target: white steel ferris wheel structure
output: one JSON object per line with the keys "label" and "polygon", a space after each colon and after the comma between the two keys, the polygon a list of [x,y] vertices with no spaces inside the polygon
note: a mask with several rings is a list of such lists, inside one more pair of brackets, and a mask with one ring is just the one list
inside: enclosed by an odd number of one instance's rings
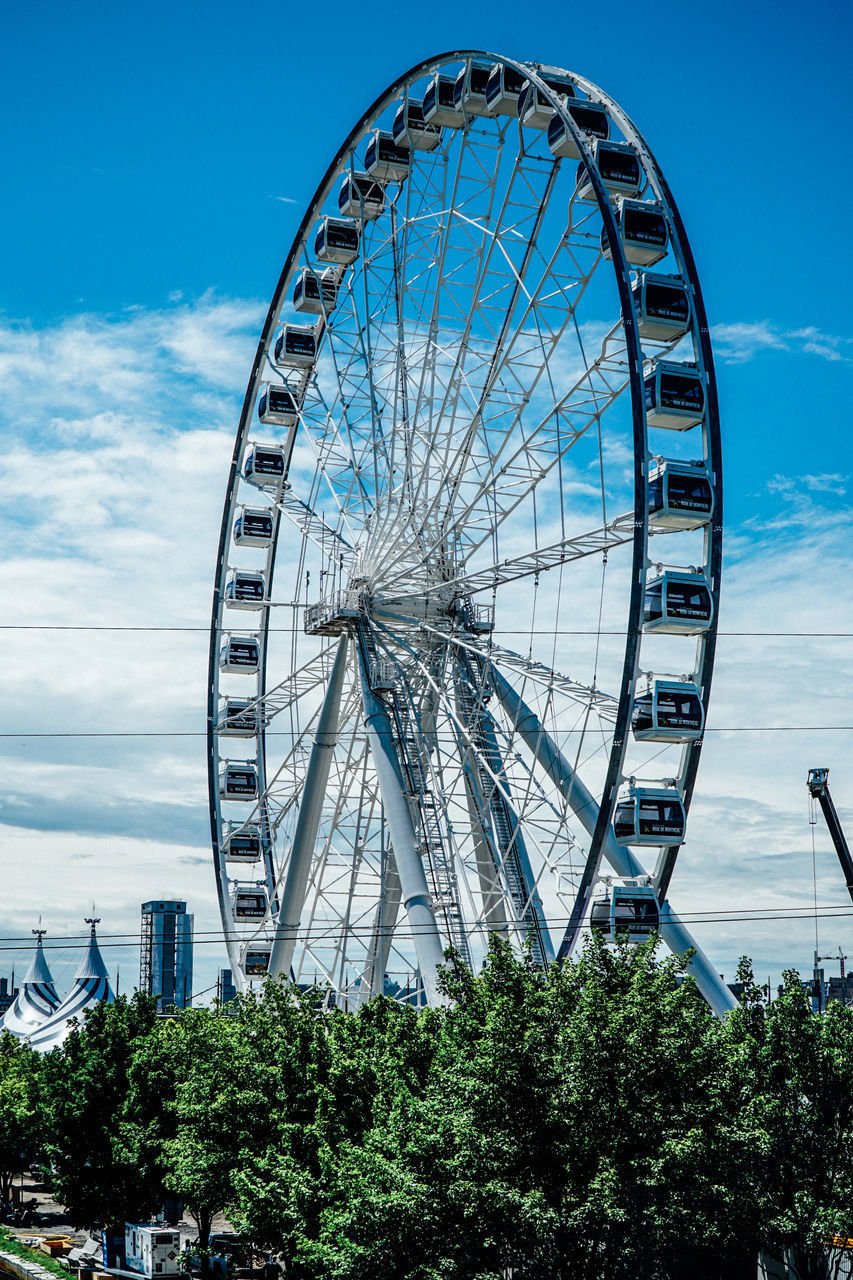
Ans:
{"label": "white steel ferris wheel structure", "polygon": [[[671,193],[648,146],[620,106],[577,74],[465,49],[434,58],[405,73],[366,111],[333,160],[302,220],[267,315],[242,410],[225,500],[213,603],[208,718],[211,829],[217,888],[232,968],[243,987],[272,973],[328,985],[335,999],[351,1005],[384,991],[415,1001],[436,1001],[436,969],[448,944],[476,969],[494,932],[527,946],[542,965],[570,954],[586,921],[639,936],[653,924],[676,952],[695,945],[665,900],[693,792],[711,683],[720,579],[722,486],[718,415],[709,333],[692,255]],[[710,1004],[721,1013],[733,999],[700,950],[691,967]],[[617,880],[595,889],[604,860]]]}

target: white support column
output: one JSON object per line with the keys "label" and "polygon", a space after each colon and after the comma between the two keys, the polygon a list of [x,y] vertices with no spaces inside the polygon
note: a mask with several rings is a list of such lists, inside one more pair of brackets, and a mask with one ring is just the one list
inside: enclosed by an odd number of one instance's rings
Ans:
{"label": "white support column", "polygon": [[393,738],[387,708],[370,687],[362,653],[357,649],[364,716],[401,888],[402,899],[412,932],[415,950],[428,1005],[446,1003],[437,990],[437,970],[443,963],[443,949],[422,861],[417,851],[415,829]]}
{"label": "white support column", "polygon": [[[552,780],[586,830],[591,836],[597,820],[599,806],[592,795],[568,763],[536,714],[511,687],[493,664],[491,674],[496,694],[516,730],[525,742],[537,762]],[[700,991],[715,1014],[721,1017],[739,1004],[737,1000],[666,901],[660,908],[660,935],[672,952],[679,955],[690,949],[696,951],[688,967]],[[631,849],[617,843],[611,826],[601,851],[619,877],[644,876],[648,874]]]}
{"label": "white support column", "polygon": [[342,634],[318,721],[307,769],[273,941],[269,967],[269,975],[289,974],[298,933],[323,806],[327,791],[331,763],[337,739],[340,708],[347,654],[348,637]]}
{"label": "white support column", "polygon": [[367,953],[368,958],[363,979],[363,997],[365,1001],[384,992],[384,979],[401,899],[401,885],[390,843],[386,842],[386,847],[383,854],[382,883],[370,942]]}

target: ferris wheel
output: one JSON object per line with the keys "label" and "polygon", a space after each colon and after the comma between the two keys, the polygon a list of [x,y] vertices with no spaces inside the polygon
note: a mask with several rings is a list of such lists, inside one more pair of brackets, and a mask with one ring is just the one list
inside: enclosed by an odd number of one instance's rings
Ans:
{"label": "ferris wheel", "polygon": [[[421,1004],[437,1001],[436,972],[448,945],[476,970],[495,931],[546,964],[569,955],[587,924],[638,938],[657,928],[676,952],[695,945],[666,902],[696,779],[712,676],[721,565],[722,479],[717,402],[708,327],[692,256],[674,200],[649,148],[621,107],[588,80],[567,71],[465,49],[420,63],[381,94],[346,138],[304,214],[266,317],[240,418],[225,500],[212,611],[208,717],[210,811],[216,884],[232,969],[242,987],[276,974],[328,986],[331,1000],[351,1006],[382,992]],[[701,950],[691,963],[699,985],[718,1012],[733,1000]]]}

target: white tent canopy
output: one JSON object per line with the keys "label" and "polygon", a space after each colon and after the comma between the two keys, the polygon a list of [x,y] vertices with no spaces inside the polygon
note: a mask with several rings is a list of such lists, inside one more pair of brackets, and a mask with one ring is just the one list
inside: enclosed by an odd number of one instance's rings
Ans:
{"label": "white tent canopy", "polygon": [[110,986],[106,967],[98,947],[95,928],[97,920],[87,920],[91,927],[89,944],[77,972],[72,989],[47,1020],[28,1034],[31,1047],[44,1053],[63,1043],[69,1032],[71,1018],[82,1022],[84,1011],[104,1000],[110,1003],[114,1001],[114,995]]}
{"label": "white tent canopy", "polygon": [[29,970],[14,1001],[0,1021],[0,1027],[22,1038],[29,1037],[51,1017],[60,1005],[60,999],[55,987],[44,953],[42,943],[44,930],[32,930],[37,938],[36,947]]}

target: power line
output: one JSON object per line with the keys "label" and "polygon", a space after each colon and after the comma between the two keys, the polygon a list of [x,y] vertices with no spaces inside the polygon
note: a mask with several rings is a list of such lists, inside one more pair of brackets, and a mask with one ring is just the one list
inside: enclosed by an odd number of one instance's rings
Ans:
{"label": "power line", "polygon": [[[0,624],[0,631],[93,632],[138,633],[189,633],[210,634],[210,627],[198,625],[175,626],[77,624]],[[853,638],[853,632],[781,631],[751,631],[717,631],[717,638]],[[612,636],[623,637],[628,633],[623,629],[573,629],[557,628],[515,629],[496,627],[492,633],[498,635],[543,635]],[[265,630],[270,634],[305,634],[303,627],[270,627]],[[219,628],[220,632],[240,631],[239,623],[233,626]]]}
{"label": "power line", "polygon": [[[736,909],[728,912],[682,912],[677,916],[682,923],[697,926],[708,924],[732,925],[786,921],[813,921],[815,913],[812,905],[793,908],[776,908],[754,909],[749,913],[739,913]],[[221,929],[193,933],[193,946],[217,945],[226,941],[241,942],[259,942],[265,939],[237,933],[227,933]],[[91,940],[90,935],[72,935],[73,941],[55,939],[43,944],[43,951],[63,952],[88,950]],[[98,935],[98,945],[101,950],[126,948],[140,944],[141,934]],[[828,904],[818,908],[819,917],[831,920],[853,916],[853,903],[836,905]],[[333,934],[319,928],[311,930],[300,930],[295,935],[296,940],[305,942],[334,941]],[[12,938],[0,939],[0,952],[32,950],[31,938]],[[374,937],[374,926],[352,926],[346,931],[349,936]],[[474,924],[467,927],[467,934],[487,934],[493,931],[486,924]],[[403,939],[421,932],[429,932],[428,928],[407,927],[399,931]],[[569,916],[552,917],[548,922],[553,927],[568,924]],[[124,939],[117,941],[108,941],[104,939]],[[17,942],[21,945],[5,945]]]}
{"label": "power line", "polygon": [[[172,730],[152,731],[36,731],[0,732],[0,740],[85,739],[128,738],[206,738],[205,730],[179,731]],[[793,725],[771,726],[709,726],[704,729],[704,734],[715,733],[764,733],[852,731],[853,725]],[[265,730],[264,736],[297,739],[306,735],[286,730]],[[561,737],[574,736],[583,732],[579,729],[568,729],[559,733]],[[435,740],[449,744],[456,744],[454,738],[437,735]]]}

